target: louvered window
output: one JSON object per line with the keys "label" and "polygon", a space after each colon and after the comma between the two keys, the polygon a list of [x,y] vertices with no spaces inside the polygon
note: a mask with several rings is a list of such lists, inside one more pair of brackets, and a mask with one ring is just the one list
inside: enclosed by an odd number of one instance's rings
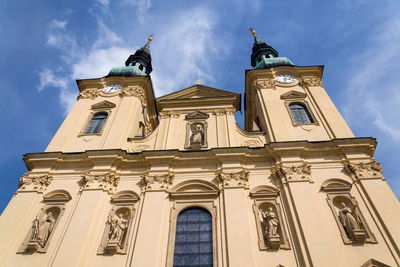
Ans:
{"label": "louvered window", "polygon": [[300,103],[293,103],[289,105],[290,112],[295,123],[296,124],[309,124],[314,123],[314,121],[305,105]]}
{"label": "louvered window", "polygon": [[96,113],[92,118],[85,132],[87,134],[89,134],[100,133],[104,124],[108,114],[104,112],[100,112],[102,113]]}

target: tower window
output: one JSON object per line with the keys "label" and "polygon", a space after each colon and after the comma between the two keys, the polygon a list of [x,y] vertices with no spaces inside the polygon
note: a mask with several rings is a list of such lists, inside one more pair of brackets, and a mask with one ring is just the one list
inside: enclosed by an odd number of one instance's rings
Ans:
{"label": "tower window", "polygon": [[192,266],[213,267],[213,255],[212,232],[212,218],[209,212],[201,208],[191,208],[183,211],[178,217],[177,221],[174,254],[174,260],[173,265],[174,267],[185,266]]}
{"label": "tower window", "polygon": [[289,107],[292,118],[295,124],[311,124],[315,122],[307,108],[304,104],[300,103],[292,103],[288,105],[290,106]]}
{"label": "tower window", "polygon": [[89,134],[100,133],[102,129],[106,119],[108,115],[106,112],[95,113],[91,120],[89,124],[86,129],[85,134]]}

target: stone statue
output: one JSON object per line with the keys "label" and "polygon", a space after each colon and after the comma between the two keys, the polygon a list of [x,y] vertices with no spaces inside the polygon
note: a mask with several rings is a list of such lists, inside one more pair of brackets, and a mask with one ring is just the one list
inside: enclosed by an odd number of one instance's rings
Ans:
{"label": "stone statue", "polygon": [[359,222],[356,219],[353,215],[352,210],[348,207],[346,207],[346,204],[342,202],[340,204],[339,217],[340,221],[344,228],[347,235],[350,237],[352,236],[354,230],[359,230],[360,228]]}
{"label": "stone statue", "polygon": [[261,210],[260,211],[263,221],[263,223],[265,227],[264,232],[265,236],[269,239],[272,237],[279,237],[279,236],[278,232],[279,222],[275,213],[272,207],[268,207],[268,208],[265,212]]}
{"label": "stone statue", "polygon": [[109,238],[109,242],[115,242],[121,244],[122,244],[123,239],[126,231],[128,227],[128,220],[121,211],[117,216],[110,216],[108,221],[110,225]]}
{"label": "stone statue", "polygon": [[202,124],[199,123],[195,123],[191,125],[191,134],[190,141],[191,145],[197,144],[198,145],[203,145],[204,143],[204,128]]}
{"label": "stone statue", "polygon": [[31,241],[38,241],[41,246],[45,247],[46,244],[51,233],[54,228],[55,222],[56,221],[52,214],[52,212],[48,212],[44,217],[40,219],[38,218],[39,216],[36,217],[33,223]]}

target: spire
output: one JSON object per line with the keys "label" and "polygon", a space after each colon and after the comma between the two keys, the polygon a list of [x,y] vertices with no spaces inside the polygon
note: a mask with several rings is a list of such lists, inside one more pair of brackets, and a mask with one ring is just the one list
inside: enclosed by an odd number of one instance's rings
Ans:
{"label": "spire", "polygon": [[150,50],[150,44],[153,39],[153,33],[148,38],[146,44],[135,52],[135,53],[129,56],[125,63],[125,66],[121,67],[116,67],[112,68],[110,72],[107,76],[142,76],[149,75],[152,71],[151,57]]}
{"label": "spire", "polygon": [[279,57],[277,51],[273,47],[269,45],[259,38],[257,37],[255,29],[251,26],[250,31],[254,38],[254,41],[252,49],[251,60],[251,66],[257,69],[269,68],[284,65],[294,65],[288,58],[284,57]]}

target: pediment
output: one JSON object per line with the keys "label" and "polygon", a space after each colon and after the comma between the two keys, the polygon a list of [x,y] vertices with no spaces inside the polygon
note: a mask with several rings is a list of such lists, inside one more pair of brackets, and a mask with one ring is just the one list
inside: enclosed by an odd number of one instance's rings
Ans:
{"label": "pediment", "polygon": [[390,267],[390,266],[378,261],[374,259],[371,259],[369,260],[360,267]]}
{"label": "pediment", "polygon": [[186,121],[187,120],[198,119],[206,119],[210,116],[209,115],[200,111],[197,111],[193,112],[185,116]]}
{"label": "pediment", "polygon": [[92,105],[91,108],[94,109],[110,109],[115,107],[116,105],[114,103],[104,100],[106,101],[102,101],[98,103]]}
{"label": "pediment", "polygon": [[306,96],[306,94],[304,93],[292,90],[293,91],[290,91],[284,94],[282,94],[280,98],[283,99],[300,99],[298,98],[304,99]]}
{"label": "pediment", "polygon": [[202,85],[195,85],[181,90],[161,97],[156,100],[163,100],[161,101],[170,100],[193,99],[205,98],[222,97],[237,97],[239,94],[223,90],[210,87]]}
{"label": "pediment", "polygon": [[250,196],[255,197],[266,197],[271,196],[275,197],[278,196],[279,192],[277,189],[277,188],[271,186],[265,185],[261,185],[263,186],[257,186],[253,188],[250,192]]}
{"label": "pediment", "polygon": [[322,183],[321,188],[322,190],[327,192],[330,191],[348,191],[351,189],[352,185],[348,182],[340,179],[334,178],[333,179],[329,179]]}

